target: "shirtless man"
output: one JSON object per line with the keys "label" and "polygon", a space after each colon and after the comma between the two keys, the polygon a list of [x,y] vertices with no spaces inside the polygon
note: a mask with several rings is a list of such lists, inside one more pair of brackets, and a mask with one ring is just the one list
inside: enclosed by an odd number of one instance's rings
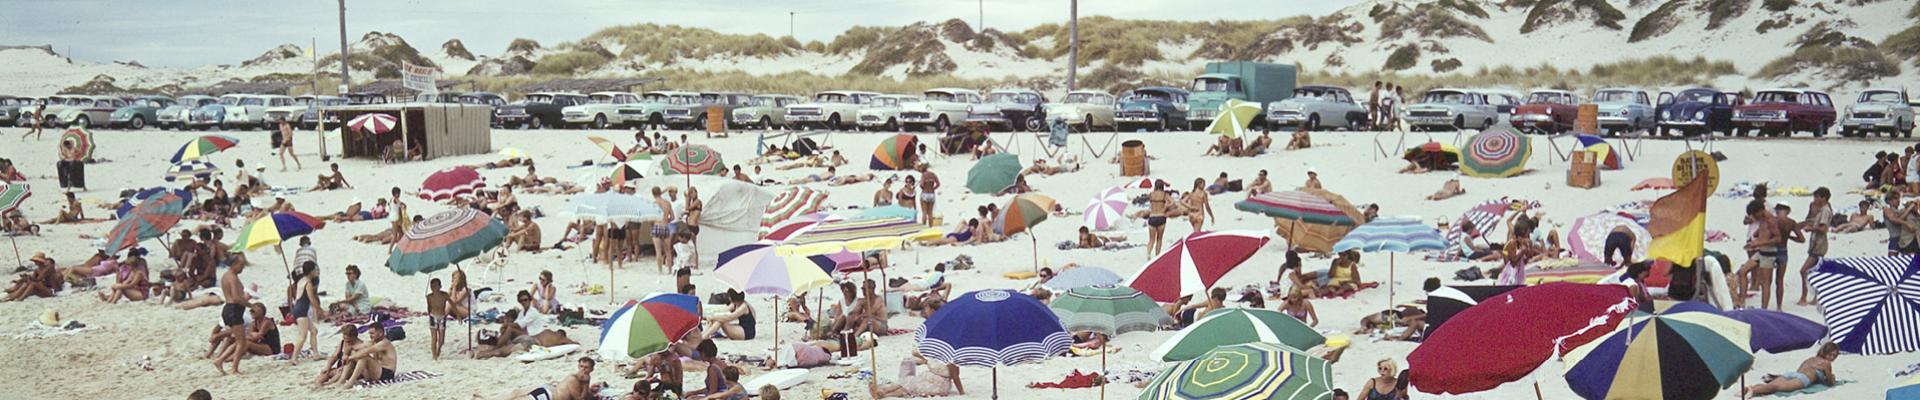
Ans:
{"label": "shirtless man", "polygon": [[441,281],[437,278],[432,278],[429,283],[430,292],[425,296],[428,309],[429,328],[431,333],[431,352],[433,360],[439,360],[444,342],[446,325],[448,318],[448,306],[449,294],[442,290]]}
{"label": "shirtless man", "polygon": [[493,345],[482,345],[474,351],[473,358],[478,359],[505,357],[512,354],[515,350],[517,343],[526,341],[520,338],[527,335],[526,330],[517,323],[520,315],[519,310],[510,309],[502,314],[500,329]]}
{"label": "shirtless man", "polygon": [[1256,179],[1247,186],[1246,191],[1249,198],[1258,195],[1274,191],[1271,182],[1268,178],[1268,171],[1263,169],[1258,172]]}
{"label": "shirtless man", "polygon": [[1151,257],[1160,253],[1162,249],[1162,244],[1168,213],[1171,207],[1171,197],[1165,190],[1165,182],[1155,180],[1153,189],[1148,198],[1149,207],[1147,221],[1149,232],[1148,256]]}
{"label": "shirtless man", "polygon": [[326,175],[322,175],[318,176],[316,185],[308,191],[317,191],[332,190],[344,188],[350,189],[354,188],[351,184],[347,182],[337,163],[332,163],[330,166],[330,173]]}
{"label": "shirtless man", "polygon": [[[239,275],[246,267],[237,265],[227,269],[218,280],[223,302],[221,313],[222,325],[230,343],[246,343],[245,330],[240,328],[244,322],[243,317],[251,298],[244,290]],[[244,352],[244,346],[229,346],[226,351],[214,359],[214,365],[223,376],[229,372],[220,366],[223,361],[230,362],[233,374],[242,375],[238,367],[241,356]]]}
{"label": "shirtless man", "polygon": [[[558,384],[549,384],[536,387],[515,389],[508,394],[497,398],[505,400],[517,400],[521,399],[536,400],[583,400],[590,399],[599,386],[591,383],[591,375],[595,367],[595,361],[589,357],[583,357],[577,360],[577,371]],[[478,399],[487,398],[476,394],[471,398]]]}
{"label": "shirtless man", "polygon": [[940,188],[941,183],[937,175],[930,171],[927,165],[923,163],[916,166],[916,170],[921,173],[919,197],[918,201],[923,223],[930,227],[934,226],[934,207],[936,199],[935,192]]}
{"label": "shirtless man", "polygon": [[1754,284],[1759,288],[1763,310],[1770,304],[1772,287],[1769,281],[1773,274],[1773,269],[1778,267],[1779,254],[1776,247],[1781,243],[1780,230],[1776,226],[1776,219],[1769,216],[1763,201],[1749,202],[1747,213],[1758,228],[1744,249],[1752,254],[1751,259],[1733,278],[1734,282],[1733,299],[1736,308],[1744,306],[1747,295],[1743,289],[1748,287],[1748,283]]}
{"label": "shirtless man", "polygon": [[1317,174],[1317,170],[1310,168],[1307,172],[1308,179],[1303,186],[1304,188],[1313,189],[1323,189],[1323,188]]}
{"label": "shirtless man", "polygon": [[387,340],[384,328],[375,323],[367,331],[370,341],[347,357],[346,363],[354,363],[349,378],[341,382],[341,387],[349,387],[360,381],[388,381],[394,379],[397,368],[397,355],[391,341]]}

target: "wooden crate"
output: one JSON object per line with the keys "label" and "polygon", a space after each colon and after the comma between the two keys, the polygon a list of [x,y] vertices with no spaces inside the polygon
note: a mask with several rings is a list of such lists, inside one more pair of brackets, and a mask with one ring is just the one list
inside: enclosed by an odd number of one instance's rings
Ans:
{"label": "wooden crate", "polygon": [[1601,179],[1597,168],[1595,154],[1588,151],[1574,151],[1571,156],[1572,161],[1567,174],[1567,186],[1585,188],[1591,189],[1600,185]]}
{"label": "wooden crate", "polygon": [[1597,121],[1598,115],[1598,104],[1587,103],[1578,105],[1578,114],[1576,119],[1574,132],[1581,134],[1599,134],[1599,126]]}

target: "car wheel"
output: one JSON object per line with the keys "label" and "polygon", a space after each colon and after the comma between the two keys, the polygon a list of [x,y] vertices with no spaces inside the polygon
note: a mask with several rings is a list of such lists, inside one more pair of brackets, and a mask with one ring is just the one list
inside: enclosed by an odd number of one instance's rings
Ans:
{"label": "car wheel", "polygon": [[1453,127],[1456,131],[1465,129],[1464,120],[1464,116],[1457,116],[1453,122]]}
{"label": "car wheel", "polygon": [[1024,121],[1025,129],[1030,132],[1042,132],[1045,128],[1042,118],[1035,116],[1030,116]]}
{"label": "car wheel", "polygon": [[84,129],[91,127],[90,120],[89,116],[83,115],[79,115],[70,126],[74,127],[78,127]]}
{"label": "car wheel", "polygon": [[825,122],[824,128],[829,130],[841,128],[840,118],[837,113],[829,116],[826,123]]}
{"label": "car wheel", "polygon": [[943,133],[951,130],[951,123],[946,116],[942,115],[935,122],[931,127],[937,133]]}
{"label": "car wheel", "polygon": [[529,129],[542,129],[544,126],[542,119],[538,117],[531,117],[525,125]]}
{"label": "car wheel", "polygon": [[607,129],[609,126],[607,119],[604,114],[596,114],[596,115],[590,126],[595,129]]}
{"label": "car wheel", "polygon": [[758,122],[758,128],[765,130],[772,130],[772,123],[770,117],[764,116]]}
{"label": "car wheel", "polygon": [[1167,132],[1171,130],[1169,121],[1165,118],[1161,118],[1159,121],[1158,132]]}
{"label": "car wheel", "polygon": [[143,116],[134,116],[130,124],[130,128],[133,130],[143,130],[146,126],[146,122]]}
{"label": "car wheel", "polygon": [[1819,138],[1823,137],[1831,130],[1832,124],[1830,123],[1824,123],[1820,125],[1819,130],[1814,132],[1814,137]]}

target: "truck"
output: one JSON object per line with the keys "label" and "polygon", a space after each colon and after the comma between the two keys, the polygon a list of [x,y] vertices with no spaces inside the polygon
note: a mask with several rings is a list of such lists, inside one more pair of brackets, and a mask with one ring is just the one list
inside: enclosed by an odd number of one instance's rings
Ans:
{"label": "truck", "polygon": [[[1198,130],[1210,123],[1218,114],[1222,105],[1232,98],[1263,105],[1291,98],[1296,85],[1297,67],[1289,64],[1265,63],[1249,61],[1221,61],[1208,63],[1204,73],[1193,79],[1186,101],[1188,111],[1187,124],[1189,129]],[[1250,129],[1264,125],[1264,113],[1253,120]]]}

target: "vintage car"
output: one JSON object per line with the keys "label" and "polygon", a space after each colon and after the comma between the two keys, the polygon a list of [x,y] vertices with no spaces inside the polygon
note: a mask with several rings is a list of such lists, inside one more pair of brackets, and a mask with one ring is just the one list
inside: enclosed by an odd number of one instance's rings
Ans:
{"label": "vintage car", "polygon": [[617,126],[623,126],[636,121],[634,116],[623,114],[620,111],[640,101],[640,95],[628,92],[596,92],[588,95],[587,102],[561,108],[562,120],[566,127],[577,128],[608,129]]}
{"label": "vintage car", "polygon": [[1847,107],[1841,118],[1841,135],[1846,136],[1864,136],[1870,133],[1885,132],[1891,137],[1910,137],[1915,129],[1916,106],[1904,89],[1882,88],[1870,88],[1861,93],[1854,104]]}
{"label": "vintage car", "polygon": [[679,110],[687,115],[691,115],[691,107],[698,103],[699,94],[694,92],[664,90],[647,92],[642,95],[639,102],[622,106],[619,111],[622,115],[622,119],[639,125],[657,127],[670,126],[667,117],[668,110]]}
{"label": "vintage car", "polygon": [[288,105],[272,107],[266,111],[266,115],[265,122],[272,126],[281,121],[296,121],[296,126],[299,117],[309,109],[316,108],[312,105],[318,96],[310,95],[302,95],[293,97],[293,103]]}
{"label": "vintage car", "polygon": [[900,117],[903,109],[901,105],[921,101],[920,97],[912,95],[898,94],[894,95],[881,95],[873,97],[873,103],[857,111],[856,124],[860,130],[867,131],[896,132],[901,130]]}
{"label": "vintage car", "polygon": [[1512,115],[1515,111],[1523,102],[1524,96],[1516,92],[1498,89],[1477,89],[1476,92],[1486,95],[1488,103],[1494,106],[1497,112],[1502,115]]}
{"label": "vintage car", "polygon": [[[16,125],[24,127],[31,124],[36,112],[44,113],[47,115],[52,115],[62,108],[68,107],[69,98],[77,95],[55,95],[40,99],[35,103],[22,106],[19,110],[19,116],[16,120]],[[44,104],[44,109],[39,108]]]}
{"label": "vintage car", "polygon": [[116,128],[123,127],[135,130],[142,130],[151,123],[158,121],[158,110],[173,105],[175,100],[162,96],[141,96],[132,100],[125,106],[115,110],[109,115],[108,126]]}
{"label": "vintage car", "polygon": [[502,126],[520,129],[540,129],[544,127],[563,125],[562,108],[585,103],[588,96],[574,93],[537,92],[526,94],[522,100],[510,103],[496,108],[496,116]]}
{"label": "vintage car", "polygon": [[750,128],[769,129],[787,126],[784,110],[786,106],[796,103],[802,100],[799,96],[774,94],[776,95],[756,95],[750,99],[747,106],[735,109],[732,114],[733,125]]}
{"label": "vintage car", "polygon": [[193,109],[185,120],[185,129],[207,130],[220,127],[226,115],[224,108],[230,106],[237,107],[243,97],[250,96],[241,94],[227,94],[219,96],[218,101],[200,106]]}
{"label": "vintage car", "polygon": [[946,132],[956,122],[964,123],[969,115],[969,109],[981,101],[981,95],[976,91],[967,89],[947,88],[925,90],[921,100],[900,104],[900,121],[903,129],[909,131],[930,129],[936,132]]}
{"label": "vintage car", "polygon": [[1501,114],[1493,104],[1489,103],[1486,94],[1472,90],[1443,88],[1428,91],[1419,103],[1412,104],[1403,108],[1402,119],[1415,130],[1451,129],[1458,130],[1470,128],[1485,129],[1498,121]]}
{"label": "vintage car", "polygon": [[439,92],[435,93],[421,93],[415,95],[412,102],[421,103],[457,104],[462,93],[456,92]]}
{"label": "vintage car", "polygon": [[1578,117],[1579,98],[1571,92],[1562,90],[1541,89],[1530,92],[1523,103],[1515,108],[1510,118],[1511,124],[1522,132],[1552,134],[1571,132]]}
{"label": "vintage car", "polygon": [[1315,130],[1338,128],[1356,130],[1367,121],[1367,109],[1353,98],[1348,90],[1342,87],[1318,85],[1307,85],[1296,88],[1289,99],[1269,103],[1265,106],[1266,120],[1265,130],[1278,130],[1284,126],[1299,126],[1304,123],[1308,129]]}
{"label": "vintage car", "polygon": [[187,129],[187,123],[190,119],[190,114],[195,110],[206,105],[216,103],[220,100],[212,96],[200,95],[187,95],[181,97],[174,103],[156,111],[156,118],[153,124],[163,130],[174,129]]}
{"label": "vintage car", "polygon": [[1078,90],[1067,93],[1062,102],[1047,104],[1048,120],[1061,119],[1074,129],[1081,132],[1089,132],[1096,128],[1104,127],[1117,130],[1118,126],[1115,122],[1115,114],[1117,110],[1117,99],[1107,92],[1087,90]]}
{"label": "vintage car", "polygon": [[321,121],[321,109],[349,105],[350,101],[346,97],[331,96],[317,96],[309,100],[311,107],[304,104],[298,104],[300,100],[296,97],[296,102],[299,106],[297,115],[294,119],[294,124],[301,129],[315,129],[323,122],[329,126],[337,126],[342,122],[337,115],[330,114],[326,115],[325,120]]}
{"label": "vintage car", "polygon": [[873,102],[873,97],[881,94],[871,92],[855,91],[827,91],[816,94],[811,102],[788,105],[784,111],[789,124],[796,126],[808,128],[818,127],[824,129],[849,129],[853,127],[858,110],[865,107]]}
{"label": "vintage car", "polygon": [[986,124],[992,129],[1011,131],[1022,130],[1038,132],[1045,129],[1044,114],[1044,106],[1047,102],[1046,96],[1036,91],[1019,89],[1017,90],[995,90],[990,92],[982,103],[972,106],[967,117],[967,122],[977,122]]}
{"label": "vintage car", "polygon": [[1156,131],[1166,131],[1187,126],[1187,106],[1186,99],[1188,92],[1184,89],[1160,86],[1135,88],[1120,99],[1119,109],[1116,113],[1115,120],[1119,130],[1131,130],[1148,129]]}
{"label": "vintage car", "polygon": [[110,121],[111,115],[114,111],[128,105],[128,101],[122,98],[106,96],[69,96],[65,107],[60,107],[56,113],[50,106],[47,122],[49,126],[58,127],[76,127],[89,128],[97,126],[104,126]]}
{"label": "vintage car", "polygon": [[1733,116],[1734,136],[1744,136],[1749,131],[1757,131],[1757,135],[1768,136],[1790,136],[1800,130],[1811,131],[1815,137],[1823,137],[1836,122],[1838,115],[1829,95],[1820,91],[1804,89],[1770,89],[1760,91],[1755,95],[1753,101],[1734,107]]}
{"label": "vintage car", "polygon": [[268,119],[268,110],[278,107],[292,106],[294,102],[293,97],[282,95],[257,95],[242,98],[238,107],[224,107],[225,115],[222,129],[245,128],[253,129],[262,128],[273,128]]}
{"label": "vintage car", "polygon": [[1660,134],[1664,136],[1675,130],[1686,136],[1702,134],[1710,134],[1715,131],[1731,133],[1733,129],[1732,120],[1733,108],[1742,102],[1738,94],[1709,88],[1691,88],[1678,93],[1664,92],[1659,94],[1656,108],[1659,119],[1657,126]]}
{"label": "vintage car", "polygon": [[356,92],[350,93],[343,96],[349,99],[349,104],[354,105],[383,104],[396,103],[400,101],[398,101],[383,93],[367,92]]}
{"label": "vintage car", "polygon": [[682,129],[705,130],[710,117],[708,113],[709,109],[716,106],[721,108],[722,115],[729,115],[733,110],[746,106],[751,98],[750,94],[735,92],[704,92],[699,94],[693,103],[678,107],[670,107],[665,109],[665,121],[669,126],[678,127]]}
{"label": "vintage car", "polygon": [[21,109],[33,107],[35,100],[31,98],[0,95],[0,126],[12,126],[21,125],[18,119],[21,115]]}
{"label": "vintage car", "polygon": [[485,105],[490,107],[492,116],[490,120],[490,125],[495,128],[504,127],[503,123],[499,116],[500,109],[508,103],[504,97],[494,93],[488,92],[474,92],[460,94],[455,98],[456,102],[463,104]]}
{"label": "vintage car", "polygon": [[1655,118],[1653,106],[1650,98],[1646,91],[1632,88],[1603,88],[1595,92],[1591,101],[1597,105],[1597,123],[1600,130],[1610,135],[1622,132],[1651,131],[1655,126]]}

